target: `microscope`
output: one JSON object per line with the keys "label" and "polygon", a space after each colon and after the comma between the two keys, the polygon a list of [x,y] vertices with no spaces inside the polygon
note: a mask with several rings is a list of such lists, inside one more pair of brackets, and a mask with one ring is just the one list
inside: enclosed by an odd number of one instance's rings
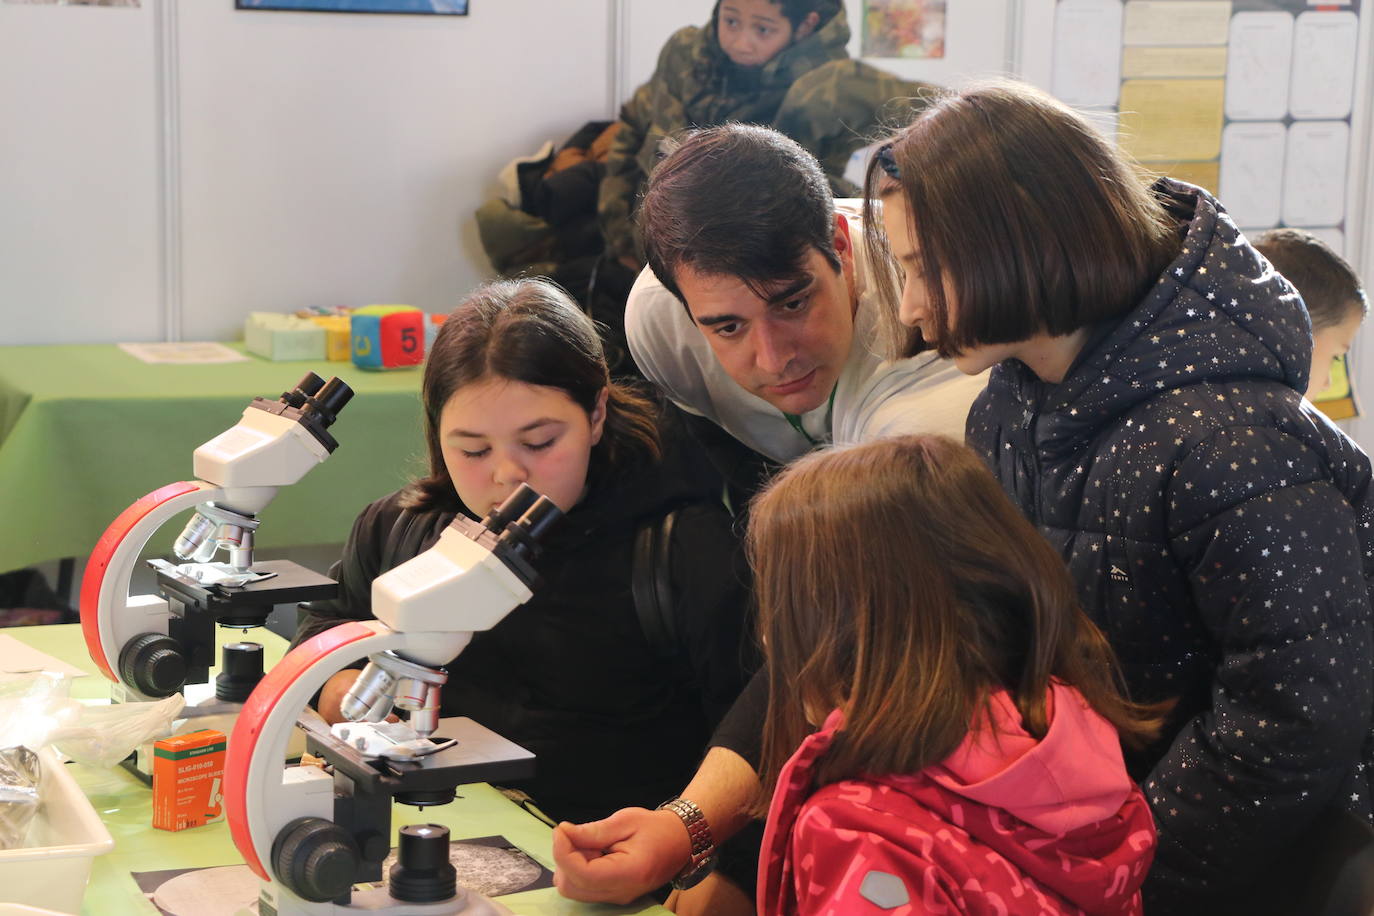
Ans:
{"label": "microscope", "polygon": [[[259,908],[281,916],[340,916],[363,913],[397,916],[497,916],[510,910],[455,883],[447,828],[434,824],[402,827],[388,886],[353,891],[353,884],[378,881],[390,846],[392,801],[421,807],[452,802],[456,786],[470,782],[529,778],[533,773],[534,755],[467,718],[439,719],[440,691],[448,676],[443,667],[466,647],[475,632],[488,630],[531,597],[537,578],[532,565],[539,537],[563,514],[550,500],[524,485],[480,523],[459,515],[430,549],[374,579],[370,595],[375,620],[348,622],[322,632],[293,650],[263,678],[248,700],[230,738],[223,786],[225,811],[234,842],[251,870],[263,880]],[[369,660],[340,707],[348,721],[329,727],[307,705],[331,676],[365,657]],[[306,731],[308,748],[329,766],[282,767],[288,735],[298,726]],[[408,723],[385,723],[394,708],[408,712]]]}
{"label": "microscope", "polygon": [[[260,514],[281,487],[295,483],[339,446],[328,430],[354,392],[337,377],[325,382],[312,371],[276,401],[255,397],[237,424],[194,451],[194,480],[173,483],[147,494],[121,513],[100,537],[88,561],[80,592],[80,618],[88,651],[102,673],[113,682],[116,702],[137,702],[167,697],[189,684],[205,683],[214,661],[215,625],[244,628],[262,625],[276,604],[333,597],[337,583],[289,561],[253,562],[254,540]],[[144,545],[165,522],[189,508],[195,512],[173,545],[176,556],[191,562],[178,566],[155,559],[159,595],[129,595],[131,578]],[[261,648],[252,642],[226,647],[225,699],[242,701],[261,670]],[[220,549],[227,551],[227,562],[211,562]]]}

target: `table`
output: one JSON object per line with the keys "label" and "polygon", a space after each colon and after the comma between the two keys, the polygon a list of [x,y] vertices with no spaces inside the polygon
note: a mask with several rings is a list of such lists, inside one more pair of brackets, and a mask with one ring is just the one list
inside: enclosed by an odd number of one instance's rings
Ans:
{"label": "table", "polygon": [[[426,470],[418,368],[371,373],[346,362],[273,362],[250,356],[247,362],[187,365],[144,363],[113,345],[0,346],[0,544],[0,572],[67,557],[84,557],[114,517],[138,498],[166,484],[193,478],[192,455],[197,447],[235,424],[254,396],[276,397],[311,370],[326,378],[338,374],[356,393],[330,431],[341,444],[334,454],[295,485],[283,489],[265,511],[256,544],[262,548],[343,543],[359,510]],[[167,542],[150,546],[165,554],[181,526],[169,523],[154,537]]]}
{"label": "table", "polygon": [[[82,910],[84,916],[156,914],[130,873],[238,864],[242,861],[224,822],[172,833],[151,828],[151,791],[123,768],[100,770],[69,763],[69,769],[98,812],[115,840],[114,850],[94,860]],[[404,823],[439,822],[451,828],[453,838],[503,835],[552,870],[551,829],[483,783],[459,787],[459,799],[449,805],[421,810],[397,804],[392,830]],[[108,684],[85,654],[78,624],[7,629],[6,633],[33,647],[84,669],[94,676],[74,681],[72,695],[83,700],[108,698]],[[649,902],[624,907],[584,904],[567,900],[551,888],[504,896],[498,899],[521,916],[599,916],[663,914],[667,911]],[[285,641],[258,629],[250,638],[263,643],[265,662],[269,667],[283,656]],[[226,642],[241,638],[239,630],[220,631]]]}

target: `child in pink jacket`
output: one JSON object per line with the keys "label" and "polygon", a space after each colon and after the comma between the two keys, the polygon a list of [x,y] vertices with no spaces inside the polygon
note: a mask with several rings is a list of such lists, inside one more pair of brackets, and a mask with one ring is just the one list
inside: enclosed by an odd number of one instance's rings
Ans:
{"label": "child in pink jacket", "polygon": [[783,473],[752,505],[749,538],[771,688],[761,767],[766,797],[771,796],[760,866],[758,909],[763,916],[802,914],[1139,914],[1139,888],[1155,851],[1155,829],[1147,803],[1125,770],[1120,743],[1152,738],[1163,710],[1133,705],[1121,695],[1111,649],[1076,604],[1074,586],[1060,558],[1014,507],[972,451],[948,439],[922,435],[807,456]]}

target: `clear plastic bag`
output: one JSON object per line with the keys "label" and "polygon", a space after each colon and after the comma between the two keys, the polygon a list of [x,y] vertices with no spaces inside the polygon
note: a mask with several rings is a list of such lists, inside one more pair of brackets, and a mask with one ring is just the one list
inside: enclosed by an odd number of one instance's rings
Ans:
{"label": "clear plastic bag", "polygon": [[52,672],[0,673],[0,747],[26,746],[35,750],[45,745],[52,730],[64,722],[72,721],[78,713],[79,703],[69,698],[70,677]]}
{"label": "clear plastic bag", "polygon": [[14,849],[24,846],[29,827],[38,811],[41,798],[42,765],[38,755],[26,747],[17,746],[0,749],[0,849]]}
{"label": "clear plastic bag", "polygon": [[82,764],[103,768],[113,767],[147,741],[165,736],[185,705],[184,697],[178,692],[156,702],[124,703],[96,706],[79,706],[79,713],[73,722],[59,726],[49,736],[49,743],[65,756]]}
{"label": "clear plastic bag", "polygon": [[86,705],[69,697],[69,678],[49,672],[0,675],[0,747],[23,745],[35,750],[50,744],[68,758],[90,766],[106,768],[116,765],[143,743],[164,736],[185,705],[184,699],[179,693],[155,702]]}

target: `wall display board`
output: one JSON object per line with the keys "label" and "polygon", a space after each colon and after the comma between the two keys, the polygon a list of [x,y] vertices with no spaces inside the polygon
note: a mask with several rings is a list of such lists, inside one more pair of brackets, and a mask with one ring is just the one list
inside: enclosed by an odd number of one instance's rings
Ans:
{"label": "wall display board", "polygon": [[[1316,3],[1301,0],[1057,0],[1049,88],[1059,99],[1094,112],[1128,152],[1153,170],[1200,185],[1216,194],[1242,229],[1252,233],[1281,225],[1305,228],[1356,262],[1359,253],[1348,250],[1349,203],[1360,192],[1359,144],[1352,128],[1360,67],[1361,0]],[[1358,416],[1350,362],[1342,358],[1329,389],[1313,399],[1338,420]]]}
{"label": "wall display board", "polygon": [[1309,228],[1339,251],[1344,251],[1352,111],[1356,82],[1361,0],[1317,6],[1301,0],[1060,0],[1056,9],[1051,91],[1067,103],[1100,110],[1124,148],[1149,167],[1216,192],[1243,229],[1256,230],[1283,225]]}

